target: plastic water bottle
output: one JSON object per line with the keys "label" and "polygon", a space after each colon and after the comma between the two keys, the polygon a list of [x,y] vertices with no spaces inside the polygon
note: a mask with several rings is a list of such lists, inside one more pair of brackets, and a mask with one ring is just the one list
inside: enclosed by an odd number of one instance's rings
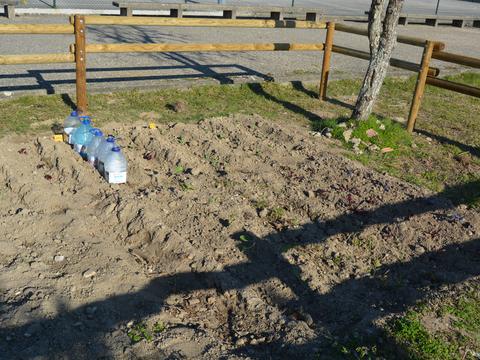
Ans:
{"label": "plastic water bottle", "polygon": [[72,134],[72,132],[78,128],[81,124],[77,111],[72,111],[70,115],[65,119],[63,127],[64,130],[63,135],[63,141],[69,144],[72,144],[71,140]]}
{"label": "plastic water bottle", "polygon": [[90,117],[85,116],[80,117],[81,121],[81,125],[73,132],[72,137],[72,143],[74,147],[74,150],[84,156],[85,145],[86,147],[90,143],[93,138],[93,134],[89,131],[92,129]]}
{"label": "plastic water bottle", "polygon": [[127,162],[125,157],[122,153],[120,147],[114,146],[111,150],[109,155],[106,158],[104,164],[105,173],[104,177],[108,183],[117,184],[121,184],[126,183],[127,179]]}
{"label": "plastic water bottle", "polygon": [[103,134],[101,130],[97,128],[95,128],[91,130],[91,131],[93,135],[93,138],[89,145],[86,148],[87,161],[95,167],[97,155],[97,150],[101,143],[103,139]]}
{"label": "plastic water bottle", "polygon": [[115,145],[115,139],[112,135],[108,135],[108,137],[102,140],[102,141],[97,149],[97,168],[98,170],[103,177],[104,174],[104,163],[106,158],[110,153],[112,149]]}

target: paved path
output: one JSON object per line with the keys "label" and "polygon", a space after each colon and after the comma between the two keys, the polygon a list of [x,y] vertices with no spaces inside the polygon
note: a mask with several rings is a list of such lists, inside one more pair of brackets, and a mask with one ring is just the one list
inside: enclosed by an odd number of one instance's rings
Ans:
{"label": "paved path", "polygon": [[[295,0],[295,6],[318,7],[324,9],[330,14],[343,14],[347,15],[356,14],[361,14],[368,9],[371,1],[369,0]],[[467,0],[441,0],[440,5],[439,14],[449,14],[480,15],[480,3]],[[109,9],[113,8],[111,0],[86,0],[82,1],[72,0],[57,0],[57,6],[61,8],[82,8]],[[406,0],[404,8],[405,12],[425,14],[431,14],[435,11],[437,0]],[[252,0],[248,1],[242,0],[224,0],[227,4],[250,5],[264,5],[291,6],[291,0]],[[30,0],[23,6],[28,7],[48,7],[48,4],[52,4],[54,0]],[[217,0],[197,0],[201,3],[217,3]],[[163,2],[185,2],[182,0],[169,0]],[[151,0],[132,0],[138,2]]]}
{"label": "paved path", "polygon": [[[116,89],[170,86],[177,86],[214,79],[222,83],[262,80],[271,75],[278,81],[297,80],[318,80],[323,54],[314,52],[249,52],[245,53],[183,53],[161,54],[152,53],[140,54],[90,54],[87,59],[89,88],[93,91],[106,91]],[[145,42],[149,43],[226,42],[324,42],[325,31],[289,29],[245,29],[124,27],[104,26],[100,27],[89,27],[87,33],[89,43]],[[55,64],[51,65],[34,65],[0,66],[0,96],[6,92],[20,93],[27,92],[74,92],[74,64]],[[480,57],[480,29],[474,28],[431,27],[419,25],[398,28],[400,33],[445,41],[449,51]],[[65,53],[74,36],[64,35],[47,36],[41,35],[20,35],[10,36],[0,35],[0,54],[47,53]],[[332,78],[363,77],[366,61],[334,54]],[[337,32],[335,36],[335,44],[366,50],[369,46],[365,37]],[[421,48],[401,44],[397,47],[395,57],[418,62],[421,56]],[[66,21],[66,17],[18,17],[14,23],[57,22]],[[458,71],[459,67],[446,63],[434,63],[442,68],[442,73]],[[390,73],[394,75],[408,75],[412,73],[392,68]],[[2,18],[0,23],[10,21]]]}

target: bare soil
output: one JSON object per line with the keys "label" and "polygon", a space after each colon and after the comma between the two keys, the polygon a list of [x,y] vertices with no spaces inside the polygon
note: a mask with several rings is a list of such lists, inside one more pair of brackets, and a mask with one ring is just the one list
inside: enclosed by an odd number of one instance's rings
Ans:
{"label": "bare soil", "polygon": [[[332,343],[353,336],[360,338],[379,335],[385,320],[414,304],[480,279],[480,215],[428,191],[376,172],[345,158],[327,139],[310,133],[307,129],[281,121],[271,122],[256,116],[230,116],[193,124],[171,123],[151,130],[138,123],[130,126],[111,124],[104,130],[117,134],[129,162],[128,185],[109,185],[64,143],[55,143],[48,137],[8,137],[0,140],[0,346],[1,358],[68,358],[173,359],[314,358],[328,353]],[[133,344],[127,334],[141,321],[153,338]],[[166,325],[164,331],[153,333],[154,323]]]}

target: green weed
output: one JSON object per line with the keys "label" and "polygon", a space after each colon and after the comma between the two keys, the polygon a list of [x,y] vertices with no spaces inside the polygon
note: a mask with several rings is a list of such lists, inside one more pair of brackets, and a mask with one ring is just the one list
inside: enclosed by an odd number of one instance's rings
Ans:
{"label": "green weed", "polygon": [[[346,359],[359,360],[357,359],[365,360],[382,359],[379,356],[379,352],[376,344],[372,343],[370,339],[365,340],[359,339],[354,336],[350,336],[349,338],[341,341],[337,340],[333,340],[330,346],[331,350],[328,358],[337,359]],[[317,354],[317,359],[323,359],[325,354]]]}
{"label": "green weed", "polygon": [[182,181],[181,183],[180,181],[180,187],[182,191],[187,191],[194,190],[194,188],[192,184]]}
{"label": "green weed", "polygon": [[166,330],[166,326],[165,325],[163,322],[155,322],[154,326],[153,324],[153,330],[152,328],[153,333],[158,334],[164,332]]}
{"label": "green weed", "polygon": [[140,323],[135,325],[127,332],[127,336],[131,339],[132,343],[136,343],[145,340],[148,342],[150,342],[154,339],[151,333],[147,328],[146,324],[142,323]]}
{"label": "green weed", "polygon": [[238,245],[237,245],[240,251],[244,252],[247,250],[251,249],[255,244],[254,240],[248,236],[244,234],[243,234],[238,237],[239,242]]}
{"label": "green weed", "polygon": [[259,211],[263,210],[264,209],[268,208],[268,202],[264,199],[260,199],[255,201],[254,202],[254,207]]}
{"label": "green weed", "polygon": [[174,174],[178,175],[179,174],[183,174],[185,171],[184,167],[179,165],[180,166],[176,166],[174,170]]}
{"label": "green weed", "polygon": [[213,152],[205,154],[204,153],[204,158],[213,168],[218,169],[220,164],[220,159],[218,155],[217,155]]}
{"label": "green weed", "polygon": [[183,145],[184,143],[185,145],[185,138],[183,136],[179,136],[178,135],[177,140],[178,143]]}
{"label": "green weed", "polygon": [[282,220],[285,214],[285,209],[281,207],[276,207],[272,209],[269,214],[269,220],[272,222],[276,222]]}

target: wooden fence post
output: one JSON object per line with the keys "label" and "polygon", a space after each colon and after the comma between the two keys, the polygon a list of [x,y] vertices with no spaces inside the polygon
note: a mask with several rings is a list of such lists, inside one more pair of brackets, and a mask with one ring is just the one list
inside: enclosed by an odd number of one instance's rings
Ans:
{"label": "wooden fence post", "polygon": [[330,63],[332,50],[334,33],[335,29],[335,22],[327,22],[327,31],[324,49],[323,61],[322,68],[320,85],[319,92],[319,98],[322,100],[326,100],[329,73],[330,71]]}
{"label": "wooden fence post", "polygon": [[75,42],[75,52],[76,74],[76,87],[77,109],[80,113],[87,113],[88,107],[87,96],[86,73],[86,53],[85,48],[86,44],[85,31],[85,16],[75,15],[74,20]]}
{"label": "wooden fence post", "polygon": [[410,111],[408,120],[407,129],[408,132],[412,133],[414,129],[417,117],[421,104],[424,93],[427,78],[428,74],[430,61],[432,57],[433,52],[435,43],[431,41],[426,41],[422,58],[421,67],[418,76],[415,89]]}

